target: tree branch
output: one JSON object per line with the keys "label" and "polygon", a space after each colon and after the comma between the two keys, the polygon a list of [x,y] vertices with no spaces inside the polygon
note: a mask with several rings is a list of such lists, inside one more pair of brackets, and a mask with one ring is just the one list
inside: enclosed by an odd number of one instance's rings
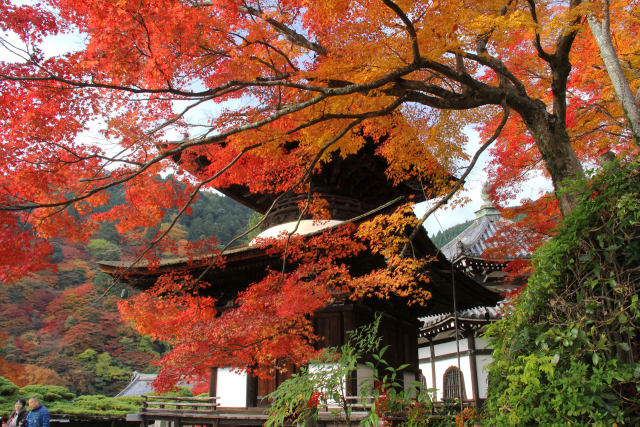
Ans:
{"label": "tree branch", "polygon": [[416,30],[411,21],[400,7],[395,3],[391,0],[383,0],[383,3],[388,7],[401,19],[404,24],[407,31],[411,39],[412,50],[413,56],[413,62],[417,64],[420,60],[421,56],[418,43],[417,34]]}
{"label": "tree branch", "polygon": [[460,52],[460,54],[467,58],[489,67],[500,75],[502,75],[509,80],[522,96],[526,96],[526,89],[520,80],[508,69],[502,61],[492,57],[484,55],[478,55],[468,52]]}
{"label": "tree branch", "polygon": [[300,34],[290,28],[286,25],[270,17],[265,18],[259,10],[245,4],[237,8],[242,12],[244,12],[256,17],[263,19],[272,26],[275,30],[281,34],[291,42],[301,47],[307,48],[325,57],[328,53],[327,49],[317,43],[310,41]]}
{"label": "tree branch", "polygon": [[503,105],[503,118],[493,134],[475,153],[468,167],[450,191],[421,217],[410,235],[409,234],[408,240],[403,249],[401,255],[406,257],[410,247],[410,244],[416,237],[420,231],[424,223],[429,216],[439,208],[448,202],[455,193],[461,188],[464,183],[466,178],[471,172],[475,166],[479,157],[497,138],[506,124],[509,116],[509,109],[504,102]]}
{"label": "tree branch", "polygon": [[536,25],[535,35],[534,46],[535,47],[539,57],[545,61],[550,63],[552,59],[552,55],[551,55],[544,50],[541,44],[541,40],[540,35],[537,28],[538,22],[537,13],[536,11],[535,0],[527,0],[529,7],[531,16],[533,20]]}

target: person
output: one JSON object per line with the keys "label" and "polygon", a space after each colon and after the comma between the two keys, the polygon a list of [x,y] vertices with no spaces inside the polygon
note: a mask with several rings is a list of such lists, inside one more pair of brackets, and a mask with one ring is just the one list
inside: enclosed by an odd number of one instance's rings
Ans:
{"label": "person", "polygon": [[37,396],[33,396],[29,399],[28,404],[30,411],[26,418],[26,427],[50,427],[50,417],[49,412],[46,407],[41,404]]}
{"label": "person", "polygon": [[27,403],[26,403],[25,399],[18,399],[14,405],[14,410],[7,421],[3,421],[2,427],[19,427],[26,426],[26,422],[27,412],[26,407]]}

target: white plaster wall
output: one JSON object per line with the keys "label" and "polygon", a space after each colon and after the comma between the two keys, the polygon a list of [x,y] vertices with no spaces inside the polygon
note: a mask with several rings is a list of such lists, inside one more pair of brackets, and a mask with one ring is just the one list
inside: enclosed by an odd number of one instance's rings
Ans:
{"label": "white plaster wall", "polygon": [[[337,366],[334,364],[310,364],[309,367],[309,374],[323,376],[323,372],[330,371]],[[334,399],[328,399],[327,403],[329,407],[338,406]],[[316,391],[322,392],[327,391],[322,389]],[[344,377],[343,379],[343,388],[344,386]]]}
{"label": "white plaster wall", "polygon": [[475,338],[476,348],[479,349],[483,349],[490,348],[489,343],[489,341],[485,338],[481,337],[477,337]]}
{"label": "white plaster wall", "polygon": [[357,387],[358,395],[361,395],[363,387],[365,387],[370,390],[373,387],[373,383],[371,379],[373,374],[373,370],[367,366],[363,364],[359,364],[357,370]]}
{"label": "white plaster wall", "polygon": [[[418,365],[426,379],[427,389],[436,389],[433,393],[435,400],[441,401],[443,396],[443,382],[444,374],[449,367],[453,366],[458,367],[457,354],[458,346],[461,353],[469,349],[467,338],[460,338],[457,345],[455,341],[445,342],[434,345],[435,356],[451,355],[446,359],[435,362],[435,385],[432,376],[432,369],[431,362],[422,362]],[[468,356],[461,356],[461,370],[463,374],[466,395],[469,399],[473,396],[472,392],[470,368]],[[431,355],[430,346],[427,342],[423,347],[419,347],[418,351],[419,359],[430,359]]]}
{"label": "white plaster wall", "polygon": [[430,356],[430,347],[428,343],[424,344],[420,344],[424,346],[418,348],[418,358],[420,359],[429,358]]}
{"label": "white plaster wall", "polygon": [[[456,353],[457,353],[456,344],[455,340],[450,342],[441,343],[434,346],[436,356],[451,354],[448,359],[436,362],[436,381],[433,385],[431,362],[421,362],[419,366],[426,379],[427,388],[437,388],[437,401],[442,400],[443,394],[442,390],[444,374],[449,367],[458,365]],[[491,356],[487,355],[476,355],[476,363],[478,379],[479,398],[487,398],[488,380],[488,373],[485,368],[491,361]],[[471,399],[473,396],[472,390],[470,361],[468,356],[461,356],[461,370],[463,374],[467,399]],[[418,349],[419,359],[429,359],[431,356],[429,344],[424,344]],[[475,342],[477,350],[485,349],[489,348],[487,339],[476,337]],[[460,352],[468,351],[468,340],[465,338],[459,340]]]}
{"label": "white plaster wall", "polygon": [[218,368],[217,375],[217,396],[220,398],[216,401],[223,407],[246,407],[247,374],[235,372],[229,368]]}
{"label": "white plaster wall", "polygon": [[488,355],[477,355],[477,362],[478,379],[479,397],[483,399],[487,397],[488,385],[488,373],[485,367],[492,361],[492,357]]}
{"label": "white plaster wall", "polygon": [[[435,362],[435,384],[433,383],[432,378],[431,363],[421,363],[420,368],[425,376],[427,387],[429,389],[435,388],[435,400],[441,401],[443,397],[443,391],[442,387],[444,382],[444,375],[447,369],[452,366],[457,367],[458,365],[457,357],[454,355],[450,358]],[[466,395],[469,400],[473,396],[472,392],[471,373],[468,356],[461,356],[460,361],[460,368],[463,375]]]}
{"label": "white plaster wall", "polygon": [[[370,389],[373,385],[371,380],[373,372],[371,368],[363,364],[359,364],[356,369],[357,387],[357,396],[361,395],[364,387]],[[333,366],[330,364],[315,364],[309,366],[309,372],[313,374],[317,374],[322,375],[322,371],[330,370]],[[327,403],[329,407],[337,407],[338,403],[331,399],[329,399]]]}
{"label": "white plaster wall", "polygon": [[309,369],[309,373],[315,375],[322,375],[323,370],[324,371],[329,371],[333,369],[337,365],[335,364],[310,364],[308,368]]}
{"label": "white plaster wall", "polygon": [[[438,356],[453,353],[457,353],[456,340],[451,340],[453,341],[440,343],[435,345],[435,355]],[[459,346],[460,352],[468,351],[468,343],[466,338],[462,337],[459,340]]]}

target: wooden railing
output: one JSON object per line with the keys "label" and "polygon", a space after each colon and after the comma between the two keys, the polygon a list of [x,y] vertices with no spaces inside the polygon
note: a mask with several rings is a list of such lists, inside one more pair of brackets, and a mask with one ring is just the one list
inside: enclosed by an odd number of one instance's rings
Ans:
{"label": "wooden railing", "polygon": [[152,415],[182,415],[187,414],[192,415],[207,415],[215,412],[219,404],[217,401],[218,397],[185,397],[163,396],[151,396],[143,395],[144,401],[141,413]]}
{"label": "wooden railing", "polygon": [[[356,411],[368,411],[372,407],[374,402],[377,398],[374,396],[345,396],[344,399],[349,407]],[[324,410],[327,411],[338,409],[343,409],[341,402],[333,402],[322,405]]]}
{"label": "wooden railing", "polygon": [[434,410],[442,412],[453,411],[460,410],[460,407],[464,408],[480,406],[481,408],[486,399],[479,399],[479,402],[469,399],[462,400],[462,406],[459,401],[437,401],[433,402]]}
{"label": "wooden railing", "polygon": [[[215,426],[221,424],[263,425],[268,417],[267,408],[225,408],[219,406],[218,397],[185,397],[145,396],[141,413],[127,415],[127,421],[139,421],[141,426],[150,426],[154,420],[169,420],[177,427],[198,425]],[[377,398],[373,396],[345,396],[346,403],[351,410],[349,418],[351,422],[358,423],[364,419]],[[342,425],[347,420],[341,403],[332,402],[319,407],[318,420],[318,426],[335,425]],[[451,402],[434,402],[434,407],[436,411],[435,417],[439,417],[444,413],[460,410],[460,402],[456,405]],[[462,404],[463,407],[472,406],[476,402],[466,399]],[[396,420],[404,419],[402,415],[390,418]]]}

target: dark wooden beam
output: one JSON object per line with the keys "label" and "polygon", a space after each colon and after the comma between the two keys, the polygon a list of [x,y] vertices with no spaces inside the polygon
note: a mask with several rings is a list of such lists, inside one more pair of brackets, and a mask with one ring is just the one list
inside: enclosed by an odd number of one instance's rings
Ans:
{"label": "dark wooden beam", "polygon": [[216,397],[217,395],[217,378],[218,368],[216,367],[210,367],[209,370],[209,396],[212,397]]}
{"label": "dark wooden beam", "polygon": [[248,372],[247,375],[246,401],[246,407],[257,407],[258,405],[257,397],[258,389],[258,378],[252,375],[251,372]]}

